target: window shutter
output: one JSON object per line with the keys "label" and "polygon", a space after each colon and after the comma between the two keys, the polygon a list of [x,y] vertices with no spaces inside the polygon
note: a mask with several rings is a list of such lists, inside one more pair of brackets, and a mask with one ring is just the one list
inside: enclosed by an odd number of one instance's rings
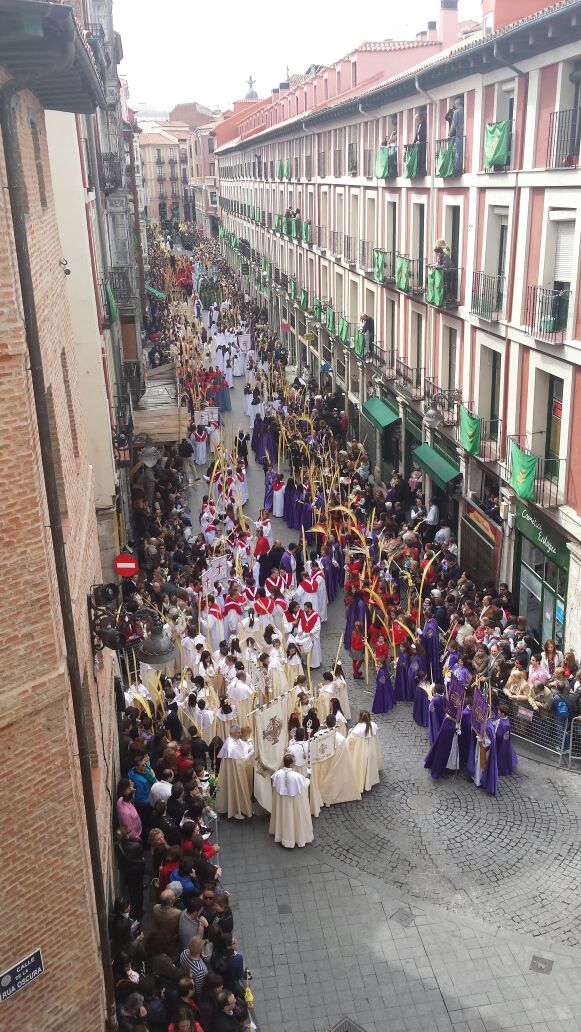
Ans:
{"label": "window shutter", "polygon": [[572,278],[573,260],[573,251],[574,231],[575,225],[574,221],[563,221],[556,224],[556,239],[554,280],[570,283]]}

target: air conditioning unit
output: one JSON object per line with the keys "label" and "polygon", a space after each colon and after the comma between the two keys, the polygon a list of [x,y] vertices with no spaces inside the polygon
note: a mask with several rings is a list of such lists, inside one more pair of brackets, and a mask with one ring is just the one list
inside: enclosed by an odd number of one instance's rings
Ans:
{"label": "air conditioning unit", "polygon": [[503,521],[508,521],[510,513],[510,503],[507,501],[500,501],[500,516]]}

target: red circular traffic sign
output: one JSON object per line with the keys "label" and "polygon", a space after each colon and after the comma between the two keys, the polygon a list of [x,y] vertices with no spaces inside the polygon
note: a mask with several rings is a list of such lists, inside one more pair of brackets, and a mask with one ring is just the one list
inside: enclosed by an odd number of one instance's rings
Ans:
{"label": "red circular traffic sign", "polygon": [[137,560],[130,553],[120,553],[113,561],[113,568],[118,575],[125,578],[133,577],[139,571],[139,565]]}

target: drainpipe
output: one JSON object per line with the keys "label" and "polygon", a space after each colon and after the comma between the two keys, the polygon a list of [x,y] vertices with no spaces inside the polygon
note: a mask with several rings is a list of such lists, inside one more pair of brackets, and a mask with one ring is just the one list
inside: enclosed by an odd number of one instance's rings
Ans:
{"label": "drainpipe", "polygon": [[[431,203],[430,222],[432,236],[430,254],[437,238],[437,200],[434,182],[435,180],[433,154],[426,153],[426,162],[430,158],[429,193]],[[437,106],[438,102],[422,87],[419,76],[415,76],[415,86],[417,91],[427,97],[431,104],[434,116],[434,123],[437,112]],[[429,320],[430,330],[430,336],[432,344],[432,366],[430,374],[436,380],[436,371],[433,367],[434,354],[433,354],[435,315],[435,310],[430,306],[430,316]],[[434,125],[432,129],[432,143],[435,138],[434,129]],[[424,259],[425,264],[428,264],[425,258]]]}
{"label": "drainpipe", "polygon": [[[41,349],[22,195],[22,180],[18,156],[17,135],[11,104],[13,97],[23,89],[33,89],[40,76],[27,81],[11,79],[0,89],[0,122],[4,151],[16,254],[18,266],[25,326],[44,480],[63,628],[67,665],[74,716],[88,842],[102,965],[106,1007],[106,1029],[117,1030],[115,998],[107,919],[107,907],[101,861],[88,738],[84,720],[83,689],[78,657],[76,635],[52,446]],[[60,59],[41,75],[45,79],[72,66],[74,59],[74,29],[72,29]]]}

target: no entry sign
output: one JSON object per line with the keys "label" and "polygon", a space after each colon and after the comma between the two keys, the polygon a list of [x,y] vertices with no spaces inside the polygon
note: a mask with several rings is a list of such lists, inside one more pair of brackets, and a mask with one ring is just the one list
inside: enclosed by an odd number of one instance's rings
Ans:
{"label": "no entry sign", "polygon": [[138,573],[139,565],[136,559],[128,553],[120,553],[113,561],[113,568],[118,575],[125,578],[129,578]]}

